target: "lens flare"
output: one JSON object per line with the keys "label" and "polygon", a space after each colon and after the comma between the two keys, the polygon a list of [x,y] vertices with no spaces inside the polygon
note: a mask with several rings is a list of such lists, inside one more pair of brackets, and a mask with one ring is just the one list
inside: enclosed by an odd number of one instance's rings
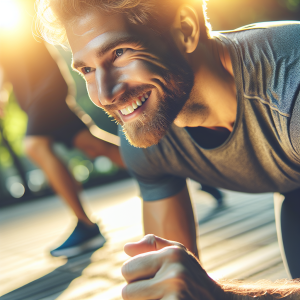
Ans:
{"label": "lens flare", "polygon": [[15,28],[18,24],[20,20],[20,11],[16,3],[12,0],[0,0],[0,28],[7,29],[11,29]]}

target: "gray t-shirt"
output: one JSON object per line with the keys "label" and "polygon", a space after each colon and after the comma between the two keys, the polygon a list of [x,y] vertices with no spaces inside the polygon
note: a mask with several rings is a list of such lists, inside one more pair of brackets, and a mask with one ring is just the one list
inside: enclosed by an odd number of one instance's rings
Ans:
{"label": "gray t-shirt", "polygon": [[121,150],[123,158],[132,175],[138,180],[144,201],[159,200],[176,194],[184,187],[186,178],[190,178],[201,183],[231,190],[254,193],[269,192],[287,192],[300,187],[300,22],[273,22],[255,24],[230,32],[216,33],[217,37],[225,43],[229,50],[232,60],[237,92],[238,107],[236,121],[232,132],[223,144],[213,149],[206,149],[198,145],[189,134],[185,128],[179,128],[173,124],[167,133],[157,145],[144,149],[132,147],[121,133]]}

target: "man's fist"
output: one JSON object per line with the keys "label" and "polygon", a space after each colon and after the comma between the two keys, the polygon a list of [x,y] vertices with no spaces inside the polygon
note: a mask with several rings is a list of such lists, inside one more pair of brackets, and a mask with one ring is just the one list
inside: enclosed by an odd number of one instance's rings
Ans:
{"label": "man's fist", "polygon": [[197,259],[182,244],[157,237],[153,235],[147,235],[140,242],[125,244],[124,251],[129,255],[133,257],[125,262],[122,268],[122,273],[128,284],[124,288],[122,294],[124,300],[147,300],[151,299],[164,300],[210,300],[225,299],[225,294],[218,284],[211,279],[203,269]]}

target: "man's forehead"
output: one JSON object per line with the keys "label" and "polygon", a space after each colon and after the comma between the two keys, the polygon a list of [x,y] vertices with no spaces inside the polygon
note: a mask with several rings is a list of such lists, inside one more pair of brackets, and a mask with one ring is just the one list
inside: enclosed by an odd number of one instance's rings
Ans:
{"label": "man's forehead", "polygon": [[115,35],[119,33],[126,32],[128,29],[128,22],[123,15],[119,14],[108,15],[98,10],[92,12],[88,12],[84,15],[74,20],[74,22],[66,27],[66,31],[68,40],[73,53],[75,53],[83,48],[91,41],[97,37],[106,36],[112,33]]}

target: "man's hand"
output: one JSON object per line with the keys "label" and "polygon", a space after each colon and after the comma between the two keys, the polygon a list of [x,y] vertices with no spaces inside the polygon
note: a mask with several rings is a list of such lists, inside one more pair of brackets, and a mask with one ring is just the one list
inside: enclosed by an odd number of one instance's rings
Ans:
{"label": "man's hand", "polygon": [[203,269],[197,259],[182,244],[157,237],[153,235],[147,235],[140,242],[126,244],[124,249],[127,254],[133,257],[123,264],[122,273],[128,284],[124,288],[122,294],[124,300],[216,300],[230,300],[235,299],[246,300],[250,299],[265,300],[277,299],[296,300],[300,300],[300,279],[296,280],[279,280],[275,282],[265,281],[260,281],[256,283],[250,283],[231,280],[227,281],[223,280],[220,284],[212,280]]}
{"label": "man's hand", "polygon": [[225,294],[219,285],[209,277],[193,254],[187,250],[182,244],[157,237],[153,235],[146,235],[142,240],[136,243],[130,243],[125,245],[124,250],[127,254],[134,257],[123,264],[122,273],[128,284],[124,288],[122,294],[124,300],[146,300],[150,299],[169,300],[210,300],[225,299]]}

